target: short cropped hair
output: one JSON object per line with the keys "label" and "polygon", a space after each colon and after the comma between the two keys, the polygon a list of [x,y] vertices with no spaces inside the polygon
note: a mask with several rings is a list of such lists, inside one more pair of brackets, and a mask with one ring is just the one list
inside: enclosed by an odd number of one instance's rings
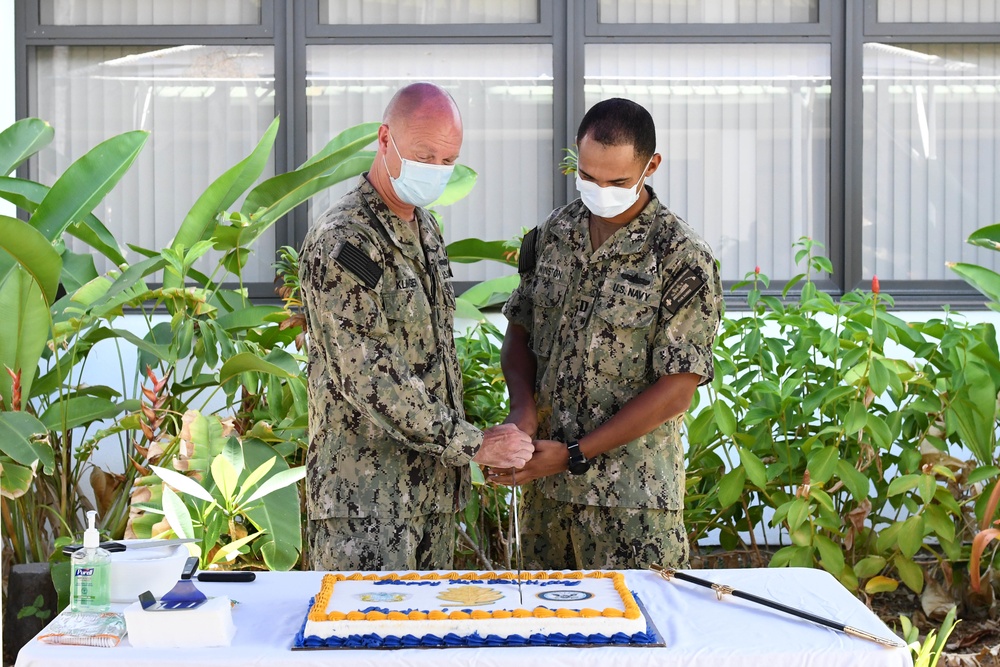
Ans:
{"label": "short cropped hair", "polygon": [[615,146],[629,144],[633,146],[637,159],[646,163],[656,151],[655,125],[651,116],[645,108],[631,100],[620,98],[613,98],[596,103],[585,115],[580,123],[576,138],[577,145],[586,136],[599,143],[609,146]]}

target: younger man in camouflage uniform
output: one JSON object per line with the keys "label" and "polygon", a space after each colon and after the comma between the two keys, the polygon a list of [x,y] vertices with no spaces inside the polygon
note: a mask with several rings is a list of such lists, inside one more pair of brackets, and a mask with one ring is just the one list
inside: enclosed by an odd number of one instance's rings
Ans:
{"label": "younger man in camouflage uniform", "polygon": [[468,500],[470,459],[490,466],[519,467],[532,456],[531,438],[508,423],[483,432],[464,420],[461,374],[453,338],[454,295],[448,258],[435,219],[422,208],[442,194],[462,144],[462,121],[453,99],[443,89],[425,82],[403,87],[388,104],[378,135],[378,147],[371,171],[360,178],[356,187],[324,213],[307,235],[300,258],[301,285],[310,339],[308,372],[310,443],[307,458],[307,501],[310,560],[316,570],[380,570],[447,569],[452,566],[455,531],[453,515]]}
{"label": "younger man in camouflage uniform", "polygon": [[655,153],[655,129],[648,111],[630,100],[612,99],[596,104],[585,116],[578,130],[578,187],[583,198],[553,212],[543,224],[525,236],[521,251],[521,283],[503,309],[509,321],[501,359],[511,398],[510,421],[537,437],[534,456],[515,476],[493,470],[490,479],[507,484],[538,480],[524,489],[522,533],[527,568],[646,568],[651,561],[679,567],[688,561],[688,543],[683,524],[684,460],[679,427],[698,385],[713,378],[712,346],[720,318],[721,284],[712,252],[690,227],[661,204],[646,181],[660,165],[661,156]]}

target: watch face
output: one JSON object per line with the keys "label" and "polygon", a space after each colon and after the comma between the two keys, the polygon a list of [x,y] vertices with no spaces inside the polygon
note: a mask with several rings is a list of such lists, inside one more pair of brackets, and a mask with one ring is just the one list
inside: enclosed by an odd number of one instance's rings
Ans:
{"label": "watch face", "polygon": [[571,474],[576,475],[582,474],[588,471],[590,466],[586,460],[581,461],[579,460],[571,460],[568,467]]}

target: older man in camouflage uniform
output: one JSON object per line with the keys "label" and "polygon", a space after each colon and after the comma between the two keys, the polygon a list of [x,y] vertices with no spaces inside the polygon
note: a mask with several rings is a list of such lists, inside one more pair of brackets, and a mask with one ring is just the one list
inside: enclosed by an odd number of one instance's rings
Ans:
{"label": "older man in camouflage uniform", "polygon": [[461,374],[453,338],[454,295],[448,258],[436,221],[423,207],[442,194],[462,144],[462,121],[453,99],[442,88],[424,82],[401,88],[387,106],[372,168],[351,191],[324,213],[307,235],[300,258],[302,292],[309,330],[309,402],[310,442],[307,460],[308,539],[312,566],[317,569],[413,570],[451,568],[454,548],[454,512],[464,506],[468,496],[470,459],[490,466],[521,467],[533,452],[530,437],[509,423],[481,431],[464,419]]}
{"label": "older man in camouflage uniform", "polygon": [[534,457],[514,477],[502,471],[491,472],[491,479],[504,484],[538,481],[524,488],[523,544],[527,568],[645,568],[651,561],[679,567],[688,561],[688,542],[683,525],[684,457],[678,428],[698,385],[713,378],[712,348],[720,317],[721,285],[712,251],[688,225],[667,209],[645,183],[662,162],[655,150],[655,128],[648,112],[630,100],[614,99],[597,104],[585,115],[578,132],[578,185],[582,198],[556,211],[539,227],[526,234],[521,252],[521,282],[503,310],[509,321],[501,358],[513,405],[509,420],[537,437]]}

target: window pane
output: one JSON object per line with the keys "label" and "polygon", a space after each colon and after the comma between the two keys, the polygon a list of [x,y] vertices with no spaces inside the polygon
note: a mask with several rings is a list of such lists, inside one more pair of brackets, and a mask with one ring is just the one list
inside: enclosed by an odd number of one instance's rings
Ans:
{"label": "window pane", "polygon": [[[509,239],[542,221],[552,208],[552,176],[555,171],[552,156],[552,50],[549,44],[461,45],[310,46],[307,50],[307,89],[309,149],[312,155],[341,130],[360,123],[381,120],[385,105],[400,86],[425,79],[445,87],[456,99],[464,120],[464,141],[459,162],[476,170],[480,178],[468,197],[441,210],[447,242],[475,236],[486,240]],[[480,280],[514,272],[496,263],[453,265],[456,280]],[[314,218],[357,182],[352,179],[316,196],[312,210]]]}
{"label": "window pane", "polygon": [[421,25],[446,24],[470,24],[535,23],[539,21],[539,0],[506,0],[502,2],[495,0],[319,0],[320,23],[336,25],[383,25],[398,24]]}
{"label": "window pane", "polygon": [[600,0],[598,10],[600,23],[636,24],[641,23],[680,24],[702,24],[755,23],[764,24],[787,23],[818,23],[818,0],[675,0]]}
{"label": "window pane", "polygon": [[[187,46],[164,48],[104,47],[39,47],[31,88],[38,91],[30,113],[49,121],[56,131],[52,146],[39,154],[37,179],[50,185],[71,163],[100,142],[125,131],[140,129],[151,131],[148,142],[124,178],[94,211],[124,247],[129,242],[157,251],[168,245],[192,204],[214,179],[249,154],[274,117],[273,82],[273,47],[256,46]],[[245,270],[245,279],[252,282],[273,280],[274,242],[270,233],[259,240]],[[142,258],[128,249],[126,255],[132,262]],[[77,241],[73,249],[83,252],[88,248]],[[111,267],[96,257],[101,271]],[[203,270],[210,262],[204,257],[198,266]]]}
{"label": "window pane", "polygon": [[1000,221],[1000,164],[997,160],[1000,148],[1000,44],[910,45],[888,45],[871,43],[864,46],[863,125],[863,261],[865,274],[902,280],[957,279],[944,262],[965,261],[1000,269],[997,252],[972,247],[964,241],[977,228]]}
{"label": "window pane", "polygon": [[44,25],[252,25],[260,24],[260,0],[172,0],[155,2],[151,0],[39,0],[40,22]]}
{"label": "window pane", "polygon": [[740,279],[757,265],[772,278],[786,279],[800,272],[792,260],[791,244],[801,236],[825,239],[827,218],[830,105],[830,52],[828,44],[610,44],[586,47],[586,102],[588,107],[604,98],[628,97],[648,108],[657,126],[658,150],[664,158],[651,183],[664,203],[706,237],[720,262],[724,280]]}
{"label": "window pane", "polygon": [[1000,22],[1000,0],[877,0],[877,21],[884,23],[980,23]]}

